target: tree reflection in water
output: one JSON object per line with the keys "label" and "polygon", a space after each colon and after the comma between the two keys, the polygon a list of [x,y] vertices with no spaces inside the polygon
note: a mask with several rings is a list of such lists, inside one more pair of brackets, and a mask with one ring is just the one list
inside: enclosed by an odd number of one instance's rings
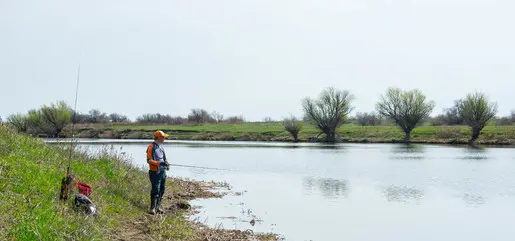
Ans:
{"label": "tree reflection in water", "polygon": [[406,203],[409,202],[414,201],[418,203],[424,195],[423,191],[413,188],[408,187],[391,185],[384,190],[384,194],[388,201],[397,202],[402,202]]}
{"label": "tree reflection in water", "polygon": [[425,148],[423,145],[417,144],[397,144],[392,147],[390,153],[389,159],[396,160],[421,160],[425,158]]}
{"label": "tree reflection in water", "polygon": [[321,178],[307,177],[303,179],[303,186],[306,191],[310,194],[319,192],[325,197],[330,198],[343,197],[347,197],[348,191],[348,186],[347,181],[329,178]]}

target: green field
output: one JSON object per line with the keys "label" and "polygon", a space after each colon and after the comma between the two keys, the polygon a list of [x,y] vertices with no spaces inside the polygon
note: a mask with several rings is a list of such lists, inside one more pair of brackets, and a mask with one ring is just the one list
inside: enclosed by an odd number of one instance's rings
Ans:
{"label": "green field", "polygon": [[[88,130],[95,129],[101,132],[108,132],[117,134],[116,138],[133,138],[137,139],[144,138],[152,138],[152,132],[155,130],[162,130],[171,135],[170,139],[201,140],[243,140],[266,141],[291,141],[292,139],[288,132],[285,131],[280,122],[273,122],[269,123],[257,122],[258,123],[224,124],[181,125],[104,125],[84,127],[80,130]],[[396,126],[358,126],[351,124],[347,124],[338,128],[337,132],[343,137],[344,141],[353,142],[395,142],[403,140],[404,136],[403,132]],[[470,129],[466,126],[421,126],[414,129],[411,134],[412,142],[443,143],[466,143],[470,135]],[[498,144],[515,144],[515,126],[499,126],[491,125],[484,128],[479,139],[479,143]],[[312,125],[305,123],[299,135],[300,141],[306,141],[317,136],[320,132]]]}

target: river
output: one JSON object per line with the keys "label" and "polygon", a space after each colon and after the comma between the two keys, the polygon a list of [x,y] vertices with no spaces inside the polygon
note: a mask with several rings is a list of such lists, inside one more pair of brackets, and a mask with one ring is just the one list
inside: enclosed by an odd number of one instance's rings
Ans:
{"label": "river", "polygon": [[[171,176],[228,183],[232,187],[230,193],[222,199],[194,200],[192,204],[200,207],[200,213],[190,218],[203,222],[212,227],[250,229],[256,232],[276,232],[288,240],[386,240],[405,241],[422,240],[514,240],[515,230],[512,225],[515,214],[515,148],[491,148],[473,149],[465,147],[429,145],[375,144],[342,144],[336,145],[235,142],[191,142],[171,141],[164,146],[171,164],[216,168],[221,170],[173,166],[170,172]],[[82,148],[97,149],[109,143],[117,152],[123,152],[137,165],[147,170],[145,152],[148,142],[111,140],[82,140]]]}

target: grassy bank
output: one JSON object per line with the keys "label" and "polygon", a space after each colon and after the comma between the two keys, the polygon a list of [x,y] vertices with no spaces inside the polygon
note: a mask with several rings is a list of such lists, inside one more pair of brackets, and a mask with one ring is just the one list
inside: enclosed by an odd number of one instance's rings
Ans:
{"label": "grassy bank", "polygon": [[[190,125],[85,125],[79,126],[79,137],[90,138],[139,139],[150,139],[154,130],[159,129],[165,131],[170,135],[170,139],[185,140],[225,140],[248,141],[292,141],[293,139],[283,128],[280,122],[265,123],[221,124],[207,124],[198,126]],[[403,140],[404,135],[398,127],[392,126],[366,126],[344,125],[337,130],[346,142],[398,142]],[[468,126],[421,126],[412,131],[412,141],[418,143],[435,143],[466,144],[471,132]],[[515,126],[496,126],[492,125],[484,128],[478,142],[484,144],[498,144],[511,145],[515,144]],[[316,137],[319,133],[315,127],[305,124],[299,135],[300,141],[309,141]],[[65,130],[64,134],[69,133]]]}
{"label": "grassy bank", "polygon": [[[214,230],[189,221],[185,216],[188,211],[187,201],[194,198],[217,197],[216,193],[205,191],[213,183],[204,183],[174,179],[169,181],[164,203],[166,214],[151,216],[147,214],[150,188],[147,174],[126,162],[121,158],[106,152],[93,156],[86,153],[73,153],[72,171],[78,179],[91,185],[93,189],[91,198],[99,210],[99,217],[86,217],[80,212],[73,210],[73,197],[66,201],[59,201],[60,180],[64,175],[68,152],[63,148],[46,144],[34,138],[17,134],[0,124],[0,240],[232,240],[238,238],[242,240],[250,239],[252,235],[244,232],[225,230]],[[258,235],[259,240],[276,240],[275,235]]]}

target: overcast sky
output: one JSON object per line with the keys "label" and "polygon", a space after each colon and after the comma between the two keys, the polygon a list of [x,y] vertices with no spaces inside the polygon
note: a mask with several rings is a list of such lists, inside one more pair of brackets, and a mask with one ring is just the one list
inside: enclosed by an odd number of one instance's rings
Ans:
{"label": "overcast sky", "polygon": [[301,99],[307,96],[316,97],[323,88],[330,86],[351,91],[355,96],[355,111],[372,111],[380,95],[390,86],[406,89],[418,88],[436,102],[435,115],[472,90],[482,91],[499,104],[499,115],[507,115],[515,106],[515,1],[477,0],[260,0],[162,0],[109,0],[0,0],[0,116],[4,117],[15,112],[23,112],[57,100],[73,103],[78,62],[81,58],[81,79],[77,110],[84,113],[95,107],[106,113],[117,112],[133,118],[144,113],[159,113],[186,116],[191,108],[203,108],[227,115],[242,115],[250,120],[260,120],[267,116],[278,119],[290,114],[301,115]]}

